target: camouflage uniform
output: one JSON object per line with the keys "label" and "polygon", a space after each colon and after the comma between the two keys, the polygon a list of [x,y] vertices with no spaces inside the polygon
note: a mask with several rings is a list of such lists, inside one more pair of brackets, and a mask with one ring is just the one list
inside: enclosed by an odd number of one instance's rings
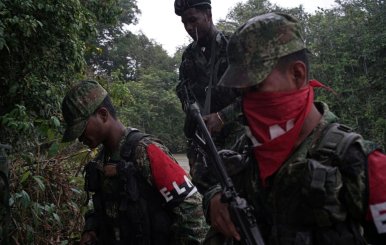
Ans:
{"label": "camouflage uniform", "polygon": [[[86,223],[83,231],[96,231],[99,240],[97,244],[200,244],[207,230],[201,207],[201,197],[198,193],[196,187],[190,182],[189,177],[179,165],[167,148],[154,138],[136,130],[127,128],[115,152],[109,152],[103,147],[95,161],[91,161],[86,167],[85,189],[93,193],[94,210],[86,214]],[[62,106],[62,111],[66,126],[66,130],[63,136],[63,141],[67,142],[81,137],[86,128],[90,118],[104,102],[108,98],[107,91],[95,81],[82,81],[72,88],[63,99]],[[117,174],[109,177],[104,174],[104,168],[106,164],[115,164]],[[135,141],[130,141],[133,132],[137,134]]]}
{"label": "camouflage uniform", "polygon": [[[330,112],[326,104],[322,103],[315,103],[317,107],[323,114],[323,118],[315,130],[303,142],[282,166],[277,173],[269,178],[267,187],[263,187],[259,180],[259,170],[251,149],[251,143],[247,137],[240,140],[235,150],[243,153],[248,164],[242,173],[232,177],[237,190],[253,205],[260,228],[267,244],[283,245],[300,244],[366,244],[360,233],[360,224],[366,211],[364,206],[366,197],[365,188],[365,178],[366,150],[354,145],[348,149],[344,159],[334,161],[327,168],[333,169],[325,184],[327,196],[320,195],[316,192],[311,192],[311,183],[312,175],[309,171],[310,166],[309,159],[315,159],[320,162],[325,156],[312,154],[313,150],[318,144],[318,139],[322,138],[324,129],[329,125],[337,121],[335,115]],[[206,216],[208,213],[209,201],[215,194],[221,191],[221,187],[217,185],[209,189],[204,196],[204,209]],[[218,244],[219,235],[212,231],[206,244]]]}
{"label": "camouflage uniform", "polygon": [[[202,49],[195,41],[186,48],[183,54],[179,70],[179,83],[176,90],[181,101],[185,101],[183,86],[187,86],[191,93],[190,94],[199,105],[202,110],[204,108],[206,96],[206,92],[208,88],[211,75],[210,65],[211,61],[206,58]],[[236,99],[239,95],[237,91],[233,89],[217,86],[218,81],[227,68],[226,46],[228,37],[219,31],[214,39],[215,45],[215,58],[211,104],[210,113],[218,112],[220,111],[226,122],[235,120],[241,111],[239,103]]]}
{"label": "camouflage uniform", "polygon": [[[228,36],[221,32],[217,32],[211,43],[210,48],[206,47],[202,47],[196,42],[192,42],[185,50],[183,54],[179,70],[179,83],[176,88],[177,94],[183,105],[186,100],[185,87],[188,89],[190,98],[195,100],[198,104],[202,113],[206,114],[218,112],[221,116],[222,121],[225,123],[221,131],[213,135],[214,141],[218,148],[230,147],[233,144],[240,133],[242,127],[236,121],[237,117],[241,114],[240,99],[240,94],[234,89],[217,86],[219,80],[227,67],[227,61],[226,48]],[[175,11],[177,15],[181,15],[187,9],[200,5],[204,5],[210,8],[210,1],[206,0],[189,0],[187,1],[175,0]],[[211,79],[212,81],[210,107],[209,111],[204,112],[206,98]],[[197,152],[194,150],[195,146],[188,145],[188,159],[194,159]]]}
{"label": "camouflage uniform", "polygon": [[[170,213],[173,218],[173,222],[169,233],[173,235],[170,239],[170,244],[200,244],[205,236],[208,228],[203,218],[203,214],[201,206],[201,197],[197,191],[192,195],[172,205],[164,203],[162,204]],[[150,144],[154,144],[168,155],[172,159],[177,162],[167,148],[156,139],[152,137],[145,137],[139,141],[135,149],[135,156],[134,163],[136,168],[150,186],[156,189],[154,182],[154,178],[151,169],[151,163],[147,153],[147,148]],[[114,221],[121,215],[120,208],[121,199],[119,198],[112,201],[102,200],[107,218],[101,225],[106,227],[115,226]],[[102,151],[101,155],[98,157],[99,161],[98,164],[101,171],[103,170],[103,165],[116,162],[119,162],[123,160],[120,153],[125,137],[123,137],[120,146],[119,150],[109,156]],[[102,178],[101,183],[103,192],[112,194],[118,192],[119,179],[115,178]],[[98,214],[87,215],[85,230],[89,230],[98,229],[99,221],[93,217]],[[109,240],[114,240],[111,237]],[[152,205],[158,205],[154,203]]]}
{"label": "camouflage uniform", "polygon": [[[363,236],[363,230],[360,224],[365,214],[366,186],[365,168],[367,161],[364,141],[360,138],[351,144],[342,144],[346,147],[342,154],[333,154],[335,151],[325,152],[316,151],[323,145],[322,149],[329,145],[333,145],[334,141],[323,142],[331,126],[337,119],[328,109],[327,105],[315,102],[315,106],[322,115],[320,122],[280,166],[278,170],[268,177],[264,186],[260,179],[259,165],[255,159],[254,146],[256,140],[249,129],[235,149],[244,155],[247,166],[240,174],[232,176],[237,190],[254,206],[254,212],[263,236],[267,244],[278,245],[288,245],[367,244]],[[229,63],[228,68],[219,82],[221,86],[242,88],[253,87],[264,81],[277,65],[280,58],[305,49],[300,26],[297,20],[286,14],[269,13],[264,15],[256,16],[237,29],[230,39],[227,50]],[[206,190],[203,203],[206,216],[208,219],[209,203],[213,196],[221,190],[220,185],[214,185]],[[205,244],[223,244],[222,238],[212,230],[207,239]]]}

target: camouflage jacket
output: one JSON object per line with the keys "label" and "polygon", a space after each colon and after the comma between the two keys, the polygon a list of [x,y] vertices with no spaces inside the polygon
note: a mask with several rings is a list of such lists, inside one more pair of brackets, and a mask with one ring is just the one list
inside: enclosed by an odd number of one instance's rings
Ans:
{"label": "camouflage jacket", "polygon": [[238,91],[234,89],[217,86],[218,82],[225,71],[228,65],[226,53],[227,38],[223,33],[219,32],[214,40],[213,39],[215,49],[214,54],[213,75],[211,69],[211,54],[209,54],[209,58],[207,58],[204,52],[205,48],[199,46],[194,42],[187,47],[183,54],[179,70],[179,83],[176,88],[177,94],[182,103],[186,100],[184,88],[186,86],[189,91],[189,96],[193,98],[199,105],[202,112],[205,105],[206,97],[211,76],[213,76],[212,81],[210,113],[219,112],[225,124],[223,131],[229,131],[220,133],[220,137],[225,137],[235,130],[236,130],[234,126],[228,125],[233,123],[236,118],[241,114],[241,104],[240,95]]}
{"label": "camouflage jacket", "polygon": [[[201,197],[189,180],[189,175],[184,176],[190,188],[189,192],[184,193],[184,187],[179,185],[178,193],[169,192],[161,189],[155,182],[155,175],[154,170],[151,165],[151,161],[149,157],[149,146],[151,145],[164,153],[164,157],[166,157],[176,164],[175,169],[182,169],[167,148],[158,140],[150,136],[143,138],[138,142],[134,152],[134,167],[141,177],[154,191],[156,203],[149,203],[150,206],[159,205],[161,209],[165,209],[172,219],[170,231],[171,236],[170,240],[170,244],[200,244],[204,237],[208,228],[205,222],[201,206]],[[113,223],[109,226],[114,226],[118,217],[122,215],[122,191],[117,193],[122,187],[118,177],[101,177],[101,190],[95,193],[93,199],[99,194],[103,193],[107,200],[103,200],[103,209],[98,212],[94,202],[94,209],[91,215],[86,216],[85,230],[97,230],[100,223],[101,212],[106,218],[103,225],[106,225],[106,220],[109,220]],[[122,161],[121,150],[127,134],[122,139],[120,145],[119,150],[111,154],[103,153],[98,157],[98,168],[102,170],[104,165]],[[172,198],[178,194],[181,198]]]}
{"label": "camouflage jacket", "polygon": [[[315,103],[319,111],[324,114],[319,124],[314,130],[292,154],[277,172],[268,179],[268,185],[264,187],[260,184],[258,166],[254,159],[250,141],[245,137],[240,142],[238,151],[243,153],[249,164],[241,173],[232,178],[239,193],[247,199],[252,205],[261,230],[267,244],[283,245],[296,244],[366,244],[361,234],[360,223],[365,215],[366,185],[365,168],[367,160],[364,149],[359,145],[351,145],[342,159],[315,155],[313,151],[327,126],[337,121],[336,116],[328,110],[327,104]],[[207,217],[210,199],[222,189],[219,185],[208,187],[204,197],[204,211]]]}

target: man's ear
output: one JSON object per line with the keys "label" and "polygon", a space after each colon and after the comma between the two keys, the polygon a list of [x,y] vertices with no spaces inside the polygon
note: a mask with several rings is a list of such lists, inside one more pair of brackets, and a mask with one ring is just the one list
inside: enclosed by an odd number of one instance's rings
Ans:
{"label": "man's ear", "polygon": [[103,122],[105,122],[109,119],[110,115],[109,111],[104,107],[100,107],[97,111],[97,115],[101,118]]}
{"label": "man's ear", "polygon": [[308,73],[307,68],[304,62],[300,61],[294,61],[290,67],[290,69],[291,75],[294,80],[297,87],[298,88],[300,88],[306,85],[308,77],[307,74]]}

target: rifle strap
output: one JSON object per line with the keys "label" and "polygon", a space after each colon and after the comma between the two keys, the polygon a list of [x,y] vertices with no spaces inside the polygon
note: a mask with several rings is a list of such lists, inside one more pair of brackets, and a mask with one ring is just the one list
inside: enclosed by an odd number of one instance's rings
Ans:
{"label": "rifle strap", "polygon": [[134,128],[128,128],[128,132],[126,137],[125,142],[122,146],[121,152],[120,153],[122,158],[128,161],[135,161],[135,149],[140,140],[145,137],[149,136],[150,135],[140,132],[138,129]]}

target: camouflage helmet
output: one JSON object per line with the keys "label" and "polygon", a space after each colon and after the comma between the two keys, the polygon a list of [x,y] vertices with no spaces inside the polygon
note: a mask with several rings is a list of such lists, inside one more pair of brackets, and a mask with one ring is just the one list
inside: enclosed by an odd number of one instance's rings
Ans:
{"label": "camouflage helmet", "polygon": [[229,65],[219,83],[222,86],[228,87],[243,88],[256,85],[263,81],[271,72],[276,65],[280,57],[305,49],[304,41],[301,32],[301,26],[297,19],[289,15],[280,13],[267,13],[269,14],[260,15],[250,19],[243,25],[237,29],[231,37],[227,47]]}
{"label": "camouflage helmet", "polygon": [[103,101],[107,95],[107,91],[96,81],[88,81],[82,81],[77,84],[67,93],[62,102],[62,112],[64,119],[66,123],[66,129],[64,133],[62,141],[66,142],[74,140],[82,135],[83,132],[86,127],[88,118],[93,114]]}
{"label": "camouflage helmet", "polygon": [[174,5],[176,15],[181,16],[185,10],[195,7],[201,7],[210,9],[211,7],[211,1],[209,0],[175,0]]}

